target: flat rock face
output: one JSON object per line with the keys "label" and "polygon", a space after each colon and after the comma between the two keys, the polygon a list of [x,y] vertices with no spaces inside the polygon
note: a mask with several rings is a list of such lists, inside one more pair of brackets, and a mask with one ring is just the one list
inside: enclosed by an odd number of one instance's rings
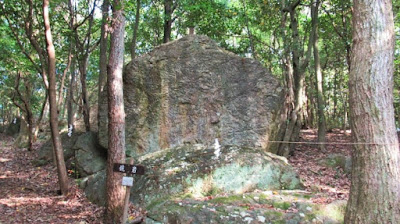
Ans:
{"label": "flat rock face", "polygon": [[[282,90],[277,80],[269,74],[258,61],[237,56],[218,47],[216,43],[207,37],[194,35],[185,37],[176,41],[160,46],[150,53],[134,60],[125,67],[124,74],[124,90],[126,121],[126,143],[128,154],[139,155],[188,143],[194,144],[198,143],[210,146],[218,139],[218,144],[244,146],[267,149],[269,140],[274,138],[274,134],[278,129],[278,117],[283,99]],[[100,111],[101,121],[99,130],[101,146],[107,147],[107,111]],[[106,96],[101,102],[106,106]]]}

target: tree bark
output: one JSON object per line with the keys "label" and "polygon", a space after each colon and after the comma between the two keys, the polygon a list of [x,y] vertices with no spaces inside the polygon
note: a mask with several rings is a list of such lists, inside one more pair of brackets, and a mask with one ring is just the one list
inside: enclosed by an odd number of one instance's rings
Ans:
{"label": "tree bark", "polygon": [[[308,46],[307,50],[305,54],[301,47],[301,43],[299,35],[298,24],[296,9],[300,5],[300,0],[297,0],[288,6],[282,9],[283,12],[289,13],[290,17],[290,27],[292,31],[292,36],[291,38],[293,42],[292,46],[290,50],[292,58],[291,58],[293,73],[293,100],[286,105],[291,107],[288,112],[288,118],[289,122],[286,126],[286,128],[283,139],[284,143],[279,145],[278,154],[282,156],[288,157],[291,153],[293,145],[285,142],[293,141],[297,141],[303,121],[302,111],[305,100],[305,87],[304,83],[305,79],[305,71],[310,61],[313,37],[313,31],[310,33],[308,41]],[[287,75],[290,75],[289,71]]]}
{"label": "tree bark", "polygon": [[351,60],[351,70],[349,79],[351,127],[354,140],[358,143],[376,143],[374,144],[357,144],[353,149],[353,162],[350,194],[345,217],[345,223],[400,223],[400,154],[394,119],[393,97],[394,25],[392,10],[392,4],[390,0],[375,1],[369,0],[354,0],[353,20],[353,48]]}
{"label": "tree bark", "polygon": [[113,164],[117,162],[121,163],[125,162],[125,118],[123,94],[123,85],[122,78],[123,64],[125,19],[123,13],[123,1],[115,0],[113,3],[113,16],[110,51],[108,69],[107,67],[108,81],[108,118],[109,122],[108,129],[109,136],[108,145],[107,174],[107,179],[106,183],[107,187],[107,197],[106,206],[105,223],[120,223],[122,219],[123,213],[125,190],[121,184],[122,174],[117,172],[113,172]]}
{"label": "tree bark", "polygon": [[75,116],[73,100],[74,98],[74,89],[76,80],[76,76],[75,59],[73,59],[71,63],[71,70],[69,86],[68,92],[67,105],[67,117],[68,131],[72,133],[74,130],[74,114]]}
{"label": "tree bark", "polygon": [[87,72],[88,55],[83,55],[84,58],[79,60],[78,65],[79,63],[79,69],[81,84],[81,89],[82,107],[83,117],[85,125],[85,129],[87,132],[90,131],[90,110],[88,94],[86,82],[87,74],[86,70]]}
{"label": "tree bark", "polygon": [[[70,27],[74,35],[75,41],[75,45],[78,50],[77,54],[79,71],[80,74],[81,86],[82,110],[85,126],[86,131],[90,131],[90,104],[88,95],[86,79],[87,79],[87,67],[89,58],[92,51],[96,48],[100,41],[98,41],[92,45],[91,40],[92,31],[94,16],[94,9],[95,11],[97,1],[93,1],[93,5],[92,9],[87,16],[83,19],[81,23],[76,24],[76,13],[72,5],[72,0],[68,0],[68,4],[70,15],[72,22],[70,20]],[[81,40],[79,35],[78,28],[88,20],[88,28],[86,32],[83,40]]]}
{"label": "tree bark", "polygon": [[172,14],[174,10],[173,5],[173,0],[164,0],[164,32],[163,43],[168,43],[170,40],[171,36],[173,19],[172,18]]}
{"label": "tree bark", "polygon": [[67,74],[70,68],[71,62],[73,55],[72,51],[74,46],[72,42],[71,41],[70,46],[68,57],[67,65],[63,72],[63,74],[61,78],[59,90],[58,97],[58,103],[57,101],[58,107],[58,111],[61,111],[61,107],[62,101],[64,94],[64,86],[65,80],[67,76]]}
{"label": "tree bark", "polygon": [[102,22],[101,27],[100,48],[99,69],[99,74],[98,95],[98,127],[100,127],[100,111],[101,109],[100,102],[102,94],[107,83],[107,56],[108,34],[108,30],[107,32],[108,26],[107,24],[109,7],[109,2],[108,0],[104,0],[103,2],[102,9]]}
{"label": "tree bark", "polygon": [[43,0],[43,15],[45,30],[45,35],[47,48],[48,60],[48,70],[49,86],[48,91],[50,102],[50,122],[54,153],[56,160],[59,182],[60,187],[62,195],[68,195],[69,191],[68,177],[67,175],[62,146],[58,128],[58,116],[57,112],[56,91],[56,63],[55,51],[53,43],[50,24],[49,11],[49,0]]}
{"label": "tree bark", "polygon": [[15,99],[15,94],[13,95],[12,100],[15,105],[19,108],[20,108],[23,114],[21,118],[21,127],[24,125],[22,125],[25,121],[26,128],[22,129],[23,128],[19,129],[25,131],[20,131],[18,138],[18,142],[19,146],[22,146],[26,144],[26,136],[28,136],[27,142],[28,144],[28,150],[31,151],[33,150],[33,146],[34,140],[33,136],[34,134],[34,119],[33,115],[30,101],[31,97],[31,87],[28,80],[23,80],[23,82],[25,86],[25,94],[22,94],[19,88],[21,82],[22,75],[20,71],[18,71],[17,74],[15,84],[15,92],[17,93],[18,97],[22,102],[22,105],[18,103]]}
{"label": "tree bark", "polygon": [[[325,105],[323,97],[323,80],[320,61],[318,43],[318,16],[319,0],[316,0],[316,2],[312,3],[311,11],[312,17],[312,23],[314,35],[313,46],[314,59],[316,84],[317,94],[318,128],[318,142],[323,143],[326,139],[326,124],[324,112]],[[325,145],[321,143],[320,148],[321,150],[325,149]]]}
{"label": "tree bark", "polygon": [[136,56],[137,35],[139,26],[140,18],[140,13],[141,1],[139,0],[137,0],[136,8],[135,21],[134,26],[132,39],[131,46],[131,57],[133,60]]}

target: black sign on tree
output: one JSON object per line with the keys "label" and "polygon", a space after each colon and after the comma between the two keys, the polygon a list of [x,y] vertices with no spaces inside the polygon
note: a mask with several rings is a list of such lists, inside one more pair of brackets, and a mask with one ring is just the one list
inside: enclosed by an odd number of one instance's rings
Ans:
{"label": "black sign on tree", "polygon": [[114,165],[113,170],[116,172],[120,172],[128,174],[144,175],[145,171],[145,167],[140,165],[134,165],[126,164],[114,163]]}
{"label": "black sign on tree", "polygon": [[144,175],[145,171],[145,167],[140,165],[133,165],[133,159],[130,160],[131,164],[127,164],[115,163],[113,165],[113,171],[116,172],[120,172],[125,173],[128,175],[124,177],[123,176],[122,185],[126,186],[126,192],[124,210],[123,214],[122,223],[126,223],[126,222],[128,215],[129,200],[130,194],[130,189],[133,185],[133,177],[130,176],[133,174],[140,175]]}

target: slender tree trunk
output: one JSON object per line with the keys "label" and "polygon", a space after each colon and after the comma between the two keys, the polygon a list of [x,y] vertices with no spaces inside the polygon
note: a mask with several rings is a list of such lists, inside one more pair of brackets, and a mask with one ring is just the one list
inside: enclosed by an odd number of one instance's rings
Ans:
{"label": "slender tree trunk", "polygon": [[394,24],[392,10],[392,2],[388,0],[377,1],[367,0],[354,0],[353,20],[353,48],[351,62],[351,70],[349,79],[351,127],[354,140],[360,143],[377,143],[375,144],[359,144],[354,146],[352,157],[353,161],[350,194],[345,217],[345,223],[360,223],[364,224],[373,223],[400,223],[400,154],[394,119],[393,97],[394,43]]}
{"label": "slender tree trunk", "polygon": [[109,138],[108,143],[107,176],[106,186],[107,184],[107,193],[106,208],[105,223],[120,223],[123,216],[123,211],[125,194],[125,190],[121,183],[122,174],[117,172],[113,172],[113,164],[117,162],[125,162],[125,118],[123,92],[122,72],[123,70],[124,38],[125,22],[123,6],[123,1],[115,0],[113,3],[113,27],[111,35],[111,42],[109,60],[107,71],[108,77],[108,106],[109,110],[108,115],[109,124],[108,129]]}
{"label": "slender tree trunk", "polygon": [[131,46],[131,57],[133,60],[136,56],[137,35],[139,26],[140,19],[140,15],[141,1],[139,0],[135,1],[137,2],[135,20],[134,26],[132,39]]}
{"label": "slender tree trunk", "polygon": [[109,4],[108,0],[104,0],[102,7],[101,5],[102,17],[101,26],[100,47],[100,58],[99,65],[100,69],[99,78],[99,89],[97,97],[98,102],[97,103],[97,107],[98,111],[97,116],[97,127],[100,128],[100,121],[101,121],[100,117],[101,105],[100,100],[102,100],[101,96],[107,83],[107,52],[108,34],[107,30],[108,24],[107,26],[108,11],[110,7],[110,2]]}
{"label": "slender tree trunk", "polygon": [[48,92],[46,92],[45,98],[42,104],[42,105],[39,117],[37,120],[35,125],[33,139],[34,137],[34,142],[36,142],[39,130],[42,123],[43,118],[45,113],[45,111],[47,107],[49,99],[48,94]]}
{"label": "slender tree trunk", "polygon": [[71,66],[71,73],[69,87],[68,91],[67,108],[67,117],[68,131],[72,133],[74,130],[74,114],[75,116],[73,104],[74,94],[74,90],[76,75],[75,64],[75,60],[73,60]]}
{"label": "slender tree trunk", "polygon": [[164,32],[163,43],[167,43],[169,42],[171,37],[172,27],[173,19],[172,21],[173,6],[173,0],[164,0]]}
{"label": "slender tree trunk", "polygon": [[[323,97],[323,80],[320,61],[318,45],[318,16],[319,0],[318,0],[312,4],[311,12],[312,16],[312,22],[314,34],[313,47],[314,58],[316,82],[317,96],[317,101],[318,121],[318,142],[325,142],[326,134],[326,124],[324,112],[325,105]],[[325,149],[325,145],[321,144],[319,149]]]}
{"label": "slender tree trunk", "polygon": [[[12,98],[13,103],[22,111],[23,115],[23,121],[25,122],[25,126],[22,126],[22,122],[20,127],[24,127],[24,131],[20,131],[18,139],[17,139],[19,146],[24,146],[27,141],[29,151],[33,151],[33,144],[35,141],[34,135],[35,125],[34,117],[32,112],[31,103],[31,97],[32,87],[29,81],[22,77],[22,73],[18,71],[17,74],[15,86],[15,91],[22,103],[22,105],[18,103],[15,99],[15,94]],[[23,79],[23,83],[25,87],[24,93],[21,93],[19,87],[21,83],[21,79]],[[25,137],[28,136],[28,139]]]}
{"label": "slender tree trunk", "polygon": [[50,122],[52,137],[54,152],[56,160],[59,182],[62,195],[68,195],[69,191],[68,177],[67,175],[62,146],[58,128],[58,116],[57,112],[56,91],[56,63],[55,51],[53,43],[50,24],[49,11],[49,0],[43,0],[43,16],[45,28],[45,33],[47,49],[48,57],[48,66],[49,90],[48,88],[50,103]]}
{"label": "slender tree trunk", "polygon": [[63,74],[61,78],[59,92],[58,97],[59,97],[57,102],[58,106],[58,111],[61,111],[61,105],[63,101],[64,91],[64,86],[65,80],[67,76],[68,70],[70,69],[71,61],[73,56],[72,52],[73,48],[73,44],[71,41],[70,46],[68,57],[67,65],[63,72]]}
{"label": "slender tree trunk", "polygon": [[88,55],[84,55],[83,57],[85,57],[83,59],[79,60],[79,69],[81,84],[82,109],[85,126],[85,129],[87,132],[90,131],[90,111],[89,100],[88,95],[86,77],[87,79],[87,71]]}
{"label": "slender tree trunk", "polygon": [[5,115],[4,110],[5,104],[3,103],[1,104],[2,112],[2,127],[1,132],[4,132],[5,120]]}

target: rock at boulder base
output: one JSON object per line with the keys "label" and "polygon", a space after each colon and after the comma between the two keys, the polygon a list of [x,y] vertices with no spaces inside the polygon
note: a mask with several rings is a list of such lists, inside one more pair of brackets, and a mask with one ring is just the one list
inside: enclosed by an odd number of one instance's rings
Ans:
{"label": "rock at boulder base", "polygon": [[[278,81],[258,62],[254,60],[237,56],[218,47],[214,41],[204,36],[190,35],[178,40],[160,46],[150,53],[136,59],[127,65],[124,70],[124,97],[126,117],[126,141],[127,153],[136,156],[188,143],[195,144],[213,145],[217,138],[221,145],[236,145],[268,149],[268,140],[273,139],[278,129],[279,121],[278,117],[283,100],[283,92]],[[100,112],[101,120],[99,130],[100,144],[107,148],[107,113],[104,109]],[[108,100],[103,96],[101,108],[105,108]]]}
{"label": "rock at boulder base", "polygon": [[[142,176],[136,175],[134,185],[131,191],[131,199],[133,203],[145,208],[157,202],[182,197],[199,198],[203,198],[210,195],[223,194],[242,194],[246,192],[251,192],[255,190],[267,190],[298,189],[303,187],[296,173],[284,157],[277,156],[271,153],[261,151],[253,148],[249,148],[233,146],[226,146],[221,148],[220,156],[216,157],[214,148],[206,147],[202,145],[188,145],[171,148],[141,156],[137,158],[137,163],[143,165],[147,172]],[[87,195],[94,201],[101,201],[106,197],[97,193],[104,192],[105,184],[101,184],[105,181],[105,172],[84,179],[82,187],[84,188]],[[85,187],[93,185],[99,186],[103,189]]]}
{"label": "rock at boulder base", "polygon": [[[302,184],[294,170],[287,162],[286,158],[252,148],[232,146],[225,146],[221,148],[219,157],[215,156],[215,149],[199,145],[188,145],[171,148],[141,156],[137,158],[137,163],[146,167],[146,173],[142,176],[135,175],[134,185],[131,189],[131,200],[135,206],[139,206],[147,211],[146,223],[303,223],[342,223],[343,211],[331,206],[327,207],[312,203],[311,194],[301,190],[290,190],[302,188]],[[105,170],[83,179],[80,186],[85,189],[85,193],[91,201],[104,205],[105,201]]]}

